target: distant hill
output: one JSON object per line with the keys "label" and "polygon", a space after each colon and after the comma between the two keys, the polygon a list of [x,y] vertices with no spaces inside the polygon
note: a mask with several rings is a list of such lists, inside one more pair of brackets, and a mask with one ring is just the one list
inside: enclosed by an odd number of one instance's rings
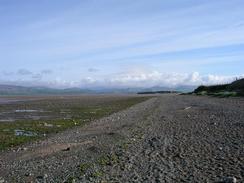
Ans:
{"label": "distant hill", "polygon": [[222,96],[226,95],[233,96],[244,96],[244,78],[235,81],[229,84],[216,85],[208,86],[200,86],[194,90],[195,95],[196,94],[203,95],[205,94],[210,95],[218,95]]}
{"label": "distant hill", "polygon": [[91,92],[88,90],[84,90],[77,88],[59,89],[55,89],[44,87],[26,87],[22,86],[4,85],[0,85],[0,95],[40,95],[57,94],[76,94],[87,93]]}
{"label": "distant hill", "polygon": [[184,92],[188,92],[192,91],[197,87],[191,86],[187,86],[167,87],[163,87],[157,86],[149,88],[142,88],[137,87],[133,88],[109,88],[103,87],[87,89],[77,88],[57,89],[50,88],[46,87],[27,87],[23,86],[5,85],[0,85],[0,95],[58,95],[58,94],[62,95],[88,94],[98,94],[115,93],[113,94],[120,93],[131,93],[152,92],[156,92],[160,91],[162,94],[162,92],[171,91]]}
{"label": "distant hill", "polygon": [[139,92],[136,94],[164,94],[175,93],[179,93],[181,92],[173,91],[150,91],[152,92],[148,91],[150,92]]}
{"label": "distant hill", "polygon": [[174,91],[175,92],[192,92],[195,88],[196,90],[196,86],[184,85],[177,85],[179,86],[169,87],[165,87],[157,86],[149,88],[144,89],[140,89],[142,90],[138,92],[168,92],[166,91],[170,92]]}

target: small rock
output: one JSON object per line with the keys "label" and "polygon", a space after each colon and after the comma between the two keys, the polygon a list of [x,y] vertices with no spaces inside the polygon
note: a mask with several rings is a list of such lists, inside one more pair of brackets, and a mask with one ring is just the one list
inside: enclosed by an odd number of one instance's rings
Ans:
{"label": "small rock", "polygon": [[237,183],[237,179],[234,177],[226,177],[225,179],[224,177],[223,183]]}
{"label": "small rock", "polygon": [[0,183],[4,183],[5,182],[4,178],[0,177]]}
{"label": "small rock", "polygon": [[23,148],[20,149],[24,151],[28,150],[28,148],[27,147],[23,147]]}
{"label": "small rock", "polygon": [[70,147],[69,147],[65,149],[62,150],[65,151],[70,151]]}
{"label": "small rock", "polygon": [[25,175],[26,177],[31,176],[32,176],[32,173],[25,173]]}
{"label": "small rock", "polygon": [[188,110],[191,109],[191,106],[187,107],[185,107],[184,110]]}
{"label": "small rock", "polygon": [[44,178],[44,177],[40,175],[41,176],[37,176],[36,179],[39,180],[43,180]]}
{"label": "small rock", "polygon": [[53,125],[52,124],[44,123],[44,126],[47,127],[53,127]]}
{"label": "small rock", "polygon": [[211,114],[210,119],[214,119],[215,117],[215,115],[212,115]]}
{"label": "small rock", "polygon": [[18,148],[17,151],[18,152],[22,150],[21,148]]}
{"label": "small rock", "polygon": [[214,125],[215,125],[216,127],[217,123],[218,122],[212,122],[209,124]]}

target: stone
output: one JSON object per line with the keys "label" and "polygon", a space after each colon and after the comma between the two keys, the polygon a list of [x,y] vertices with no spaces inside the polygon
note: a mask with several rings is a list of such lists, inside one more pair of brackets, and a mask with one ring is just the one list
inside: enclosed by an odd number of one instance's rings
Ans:
{"label": "stone", "polygon": [[53,127],[53,124],[44,123],[44,126],[47,127]]}
{"label": "stone", "polygon": [[26,177],[33,176],[33,174],[29,172],[25,173],[25,175]]}
{"label": "stone", "polygon": [[0,183],[4,183],[5,182],[4,178],[0,177]]}
{"label": "stone", "polygon": [[70,151],[70,147],[65,148],[67,149],[63,149],[63,151]]}
{"label": "stone", "polygon": [[234,177],[225,177],[223,183],[237,183],[237,179]]}
{"label": "stone", "polygon": [[36,179],[41,180],[43,180],[45,178],[41,175],[40,175],[36,177]]}
{"label": "stone", "polygon": [[185,107],[184,110],[188,110],[191,109],[191,106],[187,107]]}

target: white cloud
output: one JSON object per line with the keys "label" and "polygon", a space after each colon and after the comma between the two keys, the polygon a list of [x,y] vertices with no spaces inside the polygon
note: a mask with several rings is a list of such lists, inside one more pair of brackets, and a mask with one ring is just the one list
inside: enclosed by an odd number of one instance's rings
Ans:
{"label": "white cloud", "polygon": [[[164,73],[156,71],[138,71],[134,71],[136,72],[131,71],[104,76],[96,77],[90,77],[84,78],[79,81],[75,82],[76,86],[85,87],[117,87],[121,88],[130,87],[143,87],[164,86],[168,86],[172,87],[180,85],[191,85],[195,86],[200,85],[221,84],[230,82],[234,80],[236,76],[210,75],[212,74],[204,75],[197,72],[189,73]],[[244,75],[241,76],[244,77]]]}
{"label": "white cloud", "polygon": [[[139,72],[133,72],[129,71],[131,72],[127,72],[111,75],[104,78],[90,78],[87,83],[83,84],[94,85],[92,84],[98,85],[114,87],[145,87],[162,86],[166,86],[189,85],[198,85],[205,84],[203,85],[216,84],[221,84],[230,82],[234,80],[236,76],[232,76],[210,75],[212,74],[206,75],[201,75],[201,74],[197,72],[189,73],[162,73],[157,71]],[[91,81],[93,82],[88,82]]]}
{"label": "white cloud", "polygon": [[[59,77],[52,79],[49,77],[47,78],[43,77],[44,73],[43,72],[37,73],[32,73],[31,77],[25,79],[21,79],[8,81],[4,80],[0,81],[0,83],[20,85],[31,86],[44,86],[58,88],[81,87],[81,88],[104,87],[116,87],[120,88],[135,87],[144,87],[163,86],[167,86],[172,87],[182,85],[189,85],[196,86],[200,85],[221,84],[227,83],[233,81],[237,77],[241,77],[233,75],[228,76],[226,75],[202,74],[198,72],[187,73],[167,72],[160,72],[156,70],[152,70],[145,68],[133,67],[123,72],[105,75],[99,75],[82,77],[76,80],[66,79]],[[240,76],[244,78],[244,74]],[[48,74],[49,72],[45,73]]]}

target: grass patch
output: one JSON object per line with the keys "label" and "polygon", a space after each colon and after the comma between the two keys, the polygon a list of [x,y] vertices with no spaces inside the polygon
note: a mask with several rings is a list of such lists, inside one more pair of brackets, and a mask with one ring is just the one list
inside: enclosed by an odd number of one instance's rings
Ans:
{"label": "grass patch", "polygon": [[98,170],[94,172],[91,174],[91,177],[96,178],[102,177],[104,173],[100,170],[101,171]]}
{"label": "grass patch", "polygon": [[74,177],[70,177],[63,183],[76,183],[76,178]]}
{"label": "grass patch", "polygon": [[125,142],[121,144],[121,148],[124,150],[128,150],[129,146],[128,142]]}
{"label": "grass patch", "polygon": [[80,167],[80,172],[81,174],[85,174],[88,169],[92,167],[93,166],[89,163],[82,163],[81,165],[80,163],[79,169]]}
{"label": "grass patch", "polygon": [[118,156],[114,153],[112,153],[110,154],[104,155],[100,157],[99,157],[97,161],[100,166],[104,166],[116,164],[119,160]]}
{"label": "grass patch", "polygon": [[102,155],[99,159],[98,157],[98,164],[102,166],[105,166],[110,164],[110,161],[109,156],[105,155],[103,157]]}
{"label": "grass patch", "polygon": [[226,91],[222,92],[217,92],[209,95],[211,95],[219,97],[236,97],[239,95],[235,92],[231,92]]}
{"label": "grass patch", "polygon": [[222,91],[218,92],[212,92],[203,91],[196,93],[196,95],[205,96],[207,95],[210,96],[225,98],[226,97],[237,97],[239,96],[237,92]]}

